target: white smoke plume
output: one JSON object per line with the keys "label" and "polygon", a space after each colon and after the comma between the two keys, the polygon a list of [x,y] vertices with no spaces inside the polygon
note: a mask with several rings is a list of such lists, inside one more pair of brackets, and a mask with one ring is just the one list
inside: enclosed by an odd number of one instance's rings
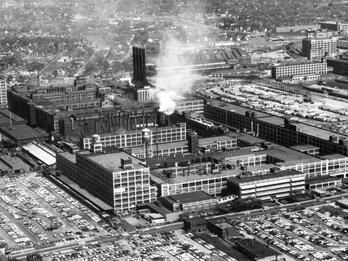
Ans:
{"label": "white smoke plume", "polygon": [[[188,46],[167,33],[164,36],[161,46],[160,55],[157,64],[157,68],[167,68],[164,70],[159,70],[157,74],[155,94],[160,106],[159,110],[168,115],[172,114],[175,109],[177,100],[184,99],[184,95],[191,93],[192,85],[201,77],[186,66],[193,64],[190,60],[182,54],[183,50]],[[184,66],[186,70],[179,70],[183,68]]]}

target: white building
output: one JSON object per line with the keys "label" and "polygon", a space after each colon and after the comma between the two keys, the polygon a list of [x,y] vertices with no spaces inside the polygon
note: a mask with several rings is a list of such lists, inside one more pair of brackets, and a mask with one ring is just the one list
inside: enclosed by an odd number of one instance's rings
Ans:
{"label": "white building", "polygon": [[0,107],[1,109],[6,108],[7,108],[8,104],[7,97],[7,84],[5,79],[0,79]]}

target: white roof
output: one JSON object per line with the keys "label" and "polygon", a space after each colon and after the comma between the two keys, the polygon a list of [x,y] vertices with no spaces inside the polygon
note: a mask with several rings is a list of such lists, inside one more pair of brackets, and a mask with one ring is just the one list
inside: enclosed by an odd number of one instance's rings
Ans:
{"label": "white roof", "polygon": [[44,150],[38,146],[32,143],[26,144],[28,145],[23,146],[24,151],[25,150],[36,158],[40,160],[45,164],[49,166],[52,165],[56,164],[56,157],[50,153]]}

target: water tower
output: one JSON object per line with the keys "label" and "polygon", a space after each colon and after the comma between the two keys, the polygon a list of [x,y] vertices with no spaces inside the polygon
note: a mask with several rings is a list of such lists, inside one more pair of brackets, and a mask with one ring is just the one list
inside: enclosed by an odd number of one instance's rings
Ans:
{"label": "water tower", "polygon": [[100,135],[96,134],[95,133],[92,137],[91,150],[92,148],[93,153],[100,152],[102,152],[103,148],[103,147],[100,140]]}
{"label": "water tower", "polygon": [[149,153],[153,154],[152,153],[152,133],[150,129],[145,128],[143,129],[142,130],[142,139],[144,146],[145,155],[145,159],[148,159],[150,155]]}

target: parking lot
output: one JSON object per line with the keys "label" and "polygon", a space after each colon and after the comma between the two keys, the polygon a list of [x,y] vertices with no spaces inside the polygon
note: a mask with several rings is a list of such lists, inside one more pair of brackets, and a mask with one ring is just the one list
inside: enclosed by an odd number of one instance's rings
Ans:
{"label": "parking lot", "polygon": [[[317,260],[348,260],[348,222],[342,218],[326,211],[326,206],[313,207],[298,211],[291,212],[283,211],[277,214],[271,214],[246,219],[236,224],[241,230],[260,239],[276,248],[282,252],[290,255],[298,260],[314,261]],[[333,202],[328,205],[335,209],[340,209]]]}
{"label": "parking lot", "polygon": [[35,173],[31,173],[12,178],[3,177],[0,182],[0,237],[8,246],[10,251],[21,250],[33,247],[37,249],[50,246],[58,246],[75,240],[76,242],[103,235],[110,235],[99,223],[100,217],[94,213],[54,184],[40,175]]}
{"label": "parking lot", "polygon": [[49,252],[43,255],[44,260],[56,261],[71,260],[85,261],[100,260],[123,260],[123,261],[164,259],[176,261],[201,260],[233,261],[237,260],[230,257],[210,244],[196,237],[192,234],[181,231],[177,231],[151,235],[151,234],[142,235],[138,234],[134,234],[127,236],[123,239],[108,243],[103,243],[100,241],[91,244],[79,246],[72,249]]}

